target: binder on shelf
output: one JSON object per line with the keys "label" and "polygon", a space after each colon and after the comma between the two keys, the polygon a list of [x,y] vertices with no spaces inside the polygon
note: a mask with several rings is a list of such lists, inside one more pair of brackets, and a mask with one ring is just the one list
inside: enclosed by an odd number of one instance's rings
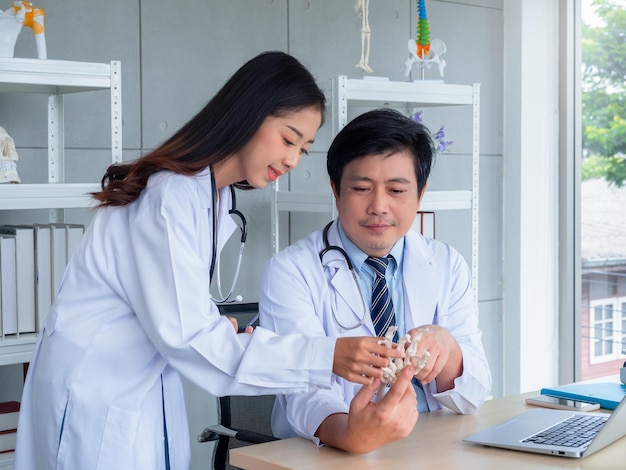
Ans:
{"label": "binder on shelf", "polygon": [[434,239],[435,237],[435,213],[430,211],[418,211],[412,227],[413,230],[417,232],[426,237]]}
{"label": "binder on shelf", "polygon": [[52,304],[52,283],[51,260],[51,229],[50,225],[44,224],[35,224],[35,260],[36,282],[35,302],[36,306],[36,323],[37,331],[40,331],[43,322]]}
{"label": "binder on shelf", "polygon": [[9,431],[0,431],[0,453],[15,451],[16,442],[17,430],[11,430]]}
{"label": "binder on shelf", "polygon": [[17,429],[19,415],[20,403],[16,401],[11,401],[7,402],[0,402],[0,431],[4,431],[13,430]]}
{"label": "binder on shelf", "polygon": [[626,384],[607,382],[605,383],[571,384],[545,388],[541,388],[541,394],[548,395],[575,400],[585,401],[595,403],[599,403],[602,408],[614,410],[626,394]]}
{"label": "binder on shelf", "polygon": [[54,301],[64,273],[67,261],[67,227],[63,224],[50,224],[51,230],[51,266],[52,288],[52,300]]}
{"label": "binder on shelf", "polygon": [[81,240],[84,233],[84,225],[76,224],[66,224],[67,230],[67,257],[66,264],[68,263],[75,250],[78,246]]}
{"label": "binder on shelf", "polygon": [[17,309],[17,282],[16,259],[16,240],[14,236],[8,235],[2,235],[0,238],[0,305],[2,321],[2,336],[17,334],[18,330]]}
{"label": "binder on shelf", "polygon": [[34,247],[34,227],[27,225],[4,225],[0,227],[0,233],[15,236],[16,262],[17,301],[18,333],[28,333],[35,332],[35,270]]}

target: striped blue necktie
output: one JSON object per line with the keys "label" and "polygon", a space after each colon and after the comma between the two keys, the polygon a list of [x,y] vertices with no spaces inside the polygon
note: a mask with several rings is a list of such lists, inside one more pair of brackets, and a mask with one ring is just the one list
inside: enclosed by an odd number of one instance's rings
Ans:
{"label": "striped blue necktie", "polygon": [[[382,257],[368,257],[365,262],[375,269],[376,275],[373,286],[371,304],[371,314],[374,327],[378,336],[384,336],[390,326],[396,326],[394,307],[388,288],[385,276],[386,269],[389,263],[390,257],[380,258]],[[397,343],[398,339],[398,332],[394,336],[393,341]]]}

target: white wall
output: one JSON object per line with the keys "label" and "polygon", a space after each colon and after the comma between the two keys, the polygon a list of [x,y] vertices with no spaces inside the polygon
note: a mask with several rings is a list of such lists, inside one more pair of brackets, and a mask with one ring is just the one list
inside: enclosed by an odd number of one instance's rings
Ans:
{"label": "white wall", "polygon": [[[360,56],[360,21],[354,10],[355,0],[199,0],[167,3],[155,0],[91,2],[75,0],[54,3],[43,0],[37,3],[47,11],[46,35],[49,59],[103,62],[122,60],[124,159],[132,159],[157,145],[197,112],[235,69],[262,50],[277,49],[289,52],[308,65],[330,98],[330,80],[341,73],[357,79],[362,74],[354,67]],[[503,161],[504,119],[503,101],[505,73],[519,73],[521,62],[505,68],[505,27],[517,23],[517,16],[505,12],[503,0],[430,1],[428,5],[432,37],[444,40],[447,45],[445,79],[447,83],[481,83],[480,158],[480,247],[479,298],[480,322],[494,378],[493,396],[504,393],[504,356],[503,337],[503,239],[514,236],[521,224],[508,220],[503,238],[503,175],[508,168]],[[105,92],[66,97],[66,144],[68,148],[68,180],[99,180],[108,162],[109,123],[108,96]],[[0,124],[15,137],[20,155],[19,171],[24,182],[44,182],[46,178],[46,97],[0,95]],[[377,0],[370,2],[371,51],[370,62],[375,74],[402,81],[407,39],[415,35],[415,2],[410,0]],[[271,254],[269,189],[241,195],[239,205],[248,218],[250,230],[238,291],[249,301],[256,301],[259,269]],[[431,113],[427,123],[434,129],[445,123],[447,135],[455,142],[449,153],[439,157],[431,180],[430,189],[470,188],[471,131],[464,116],[444,111]],[[327,187],[324,154],[331,141],[330,108],[327,123],[319,133],[312,153],[291,176],[292,186],[305,189]],[[210,422],[215,422],[214,398],[186,383],[192,439]],[[458,235],[469,231],[470,218],[456,210],[438,218],[438,237],[454,244],[469,258],[469,239]],[[308,216],[294,215],[282,225],[285,240],[290,229],[292,241],[323,226],[330,215]],[[19,386],[5,387],[6,382],[14,385],[17,367],[0,368],[0,398],[19,396]],[[523,148],[509,152],[518,162],[526,152],[546,154],[550,149],[550,142],[524,141]],[[35,43],[29,30],[23,30],[16,48],[16,57],[35,57]],[[192,443],[195,468],[206,468],[211,445]],[[0,214],[0,221],[46,219],[44,213]],[[70,211],[65,221],[89,221],[89,212]],[[550,20],[539,13],[541,28],[548,28]],[[541,87],[539,76],[530,74],[531,83]],[[544,1],[530,0],[537,12]],[[512,192],[521,191],[520,181],[510,186]],[[507,309],[517,312],[513,296]],[[521,41],[522,37],[506,35],[506,40]],[[425,78],[436,78],[436,71],[430,70]],[[505,3],[516,12],[515,1]],[[231,273],[225,268],[224,279],[230,279]],[[520,322],[521,315],[515,312],[514,321]],[[507,89],[507,98],[518,93]],[[540,112],[551,114],[544,104]],[[510,329],[505,340],[513,341]],[[513,114],[525,110],[520,104]],[[513,256],[521,264],[521,253]]]}
{"label": "white wall", "polygon": [[504,130],[504,273],[505,282],[504,291],[504,393],[509,394],[538,389],[558,381],[558,284],[557,275],[558,253],[558,92],[559,88],[558,65],[558,10],[556,1],[532,0],[523,1],[505,0],[505,72],[504,107],[506,119]]}

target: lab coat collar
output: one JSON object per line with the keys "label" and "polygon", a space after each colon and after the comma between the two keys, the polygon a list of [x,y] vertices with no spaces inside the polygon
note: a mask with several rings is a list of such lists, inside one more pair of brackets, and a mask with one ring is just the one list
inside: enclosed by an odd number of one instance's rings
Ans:
{"label": "lab coat collar", "polygon": [[[217,235],[217,242],[218,254],[233,233],[237,229],[237,225],[228,212],[232,206],[232,199],[229,185],[218,190]],[[211,219],[213,207],[211,178],[210,169],[209,167],[193,176],[197,184],[198,192],[202,205],[208,209],[208,215]]]}
{"label": "lab coat collar", "polygon": [[437,303],[438,296],[432,294],[440,291],[442,280],[442,274],[434,265],[434,254],[424,238],[410,230],[405,237],[405,246],[403,276],[405,295],[405,304],[409,308],[405,308],[405,318],[407,331],[418,326],[436,323]]}

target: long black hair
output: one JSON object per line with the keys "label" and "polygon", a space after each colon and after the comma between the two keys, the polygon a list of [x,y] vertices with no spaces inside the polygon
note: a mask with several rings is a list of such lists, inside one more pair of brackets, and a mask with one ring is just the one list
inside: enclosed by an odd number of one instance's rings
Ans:
{"label": "long black hair", "polygon": [[[110,165],[101,181],[102,191],[92,194],[101,206],[122,206],[134,202],[145,187],[150,175],[163,170],[190,175],[230,158],[243,148],[252,138],[268,116],[280,116],[311,107],[318,108],[324,121],[326,101],[324,94],[309,71],[294,57],[280,51],[270,51],[262,53],[250,60],[234,73],[226,83],[208,103],[175,134],[156,149],[132,163]],[[234,185],[242,189],[251,189],[245,180]]]}

